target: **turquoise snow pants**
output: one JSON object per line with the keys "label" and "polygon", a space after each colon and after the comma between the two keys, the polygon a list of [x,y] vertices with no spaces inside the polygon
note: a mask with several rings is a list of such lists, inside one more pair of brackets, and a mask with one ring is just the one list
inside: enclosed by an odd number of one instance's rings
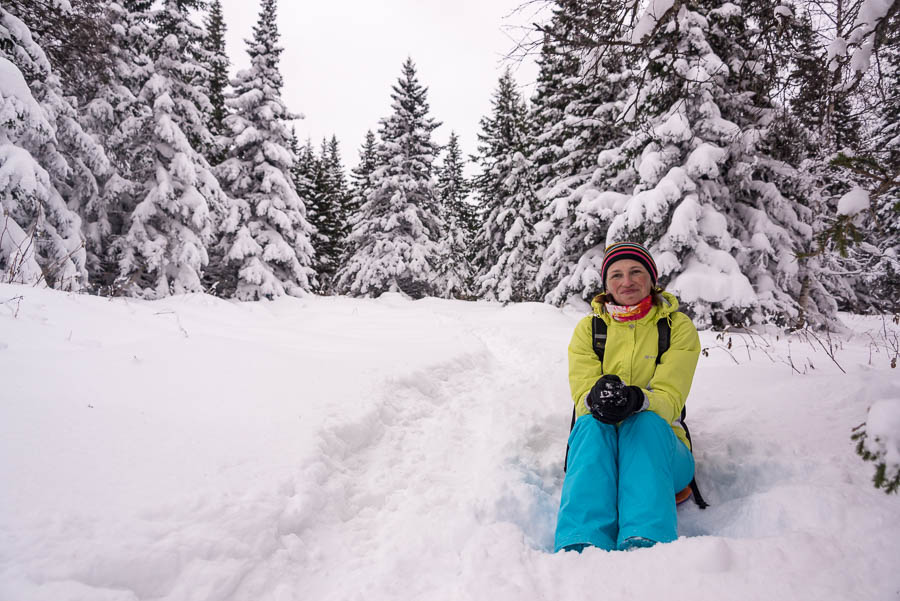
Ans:
{"label": "turquoise snow pants", "polygon": [[571,546],[576,549],[593,546],[608,550],[628,548],[627,538],[638,537],[656,542],[670,542],[677,539],[675,494],[687,486],[693,478],[694,462],[690,451],[675,435],[671,427],[658,415],[648,410],[632,415],[618,426],[605,424],[588,415],[578,418],[569,437],[568,467],[563,486],[555,539],[555,551]]}

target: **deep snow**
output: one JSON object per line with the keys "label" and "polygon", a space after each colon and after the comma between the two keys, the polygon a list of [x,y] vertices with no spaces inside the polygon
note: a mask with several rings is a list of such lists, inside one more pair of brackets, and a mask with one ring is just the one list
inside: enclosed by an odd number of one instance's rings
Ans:
{"label": "deep snow", "polygon": [[688,599],[897,600],[900,596],[900,495],[887,496],[871,486],[872,467],[855,455],[850,435],[874,402],[900,400],[900,384],[879,337],[882,319],[843,315],[848,331],[832,338],[842,372],[813,338],[736,335],[719,339],[715,332],[700,332],[704,348],[688,405],[701,489],[712,506],[703,512],[689,502],[679,509],[679,541],[629,553],[588,550],[581,554],[550,554],[571,407],[566,376],[566,345],[582,309],[407,299],[283,298],[273,302],[237,303],[194,294],[151,302],[100,298],[14,285],[0,287],[0,601],[265,600]]}

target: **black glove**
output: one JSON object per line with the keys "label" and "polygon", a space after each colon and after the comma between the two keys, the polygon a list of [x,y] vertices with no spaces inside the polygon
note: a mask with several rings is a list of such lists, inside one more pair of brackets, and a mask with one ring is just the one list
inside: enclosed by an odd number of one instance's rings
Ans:
{"label": "black glove", "polygon": [[615,424],[625,419],[631,415],[641,410],[644,402],[644,395],[642,390],[635,386],[626,386],[619,377],[613,374],[608,374],[598,379],[586,398],[586,404],[594,418],[604,423]]}

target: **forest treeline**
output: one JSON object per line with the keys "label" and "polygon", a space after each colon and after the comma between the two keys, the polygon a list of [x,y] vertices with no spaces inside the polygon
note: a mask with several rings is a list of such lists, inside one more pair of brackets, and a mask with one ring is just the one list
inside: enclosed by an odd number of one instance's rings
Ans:
{"label": "forest treeline", "polygon": [[151,298],[200,291],[243,301],[309,293],[373,296],[392,290],[413,296],[564,303],[574,298],[589,299],[600,290],[599,267],[606,244],[631,239],[648,245],[658,262],[661,283],[676,294],[698,323],[720,327],[764,322],[790,327],[829,325],[839,310],[897,312],[900,274],[900,0],[736,0],[554,0],[548,22],[535,25],[532,47],[540,67],[534,91],[526,99],[509,68],[500,76],[470,155],[453,133],[443,148],[431,136],[441,122],[429,112],[428,93],[410,57],[391,88],[392,111],[368,132],[353,170],[346,170],[337,138],[299,141],[290,126],[297,116],[284,100],[276,0],[261,0],[258,20],[246,45],[251,66],[230,77],[221,0],[3,0],[0,11],[0,279],[103,294]]}

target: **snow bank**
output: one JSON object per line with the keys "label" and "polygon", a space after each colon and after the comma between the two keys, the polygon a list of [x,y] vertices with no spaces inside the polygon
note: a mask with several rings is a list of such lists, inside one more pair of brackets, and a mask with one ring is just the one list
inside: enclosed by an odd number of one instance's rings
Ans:
{"label": "snow bank", "polygon": [[649,599],[894,599],[900,584],[895,562],[900,553],[897,500],[872,488],[871,467],[856,456],[849,436],[874,399],[900,398],[896,375],[869,335],[883,324],[850,315],[838,355],[846,376],[808,339],[701,332],[704,349],[688,405],[701,486],[712,507],[702,512],[689,503],[679,508],[679,541],[631,553],[551,554],[571,405],[568,397],[566,347],[580,312],[538,304],[501,305],[383,296],[379,299],[283,298],[273,302],[237,303],[196,294],[151,301],[97,298],[15,285],[0,285],[0,481],[0,598],[5,601],[386,600]]}
{"label": "snow bank", "polygon": [[869,411],[866,423],[867,438],[866,443],[869,452],[879,457],[879,461],[883,461],[886,466],[887,478],[892,479],[900,469],[900,399],[879,400],[873,404]]}

